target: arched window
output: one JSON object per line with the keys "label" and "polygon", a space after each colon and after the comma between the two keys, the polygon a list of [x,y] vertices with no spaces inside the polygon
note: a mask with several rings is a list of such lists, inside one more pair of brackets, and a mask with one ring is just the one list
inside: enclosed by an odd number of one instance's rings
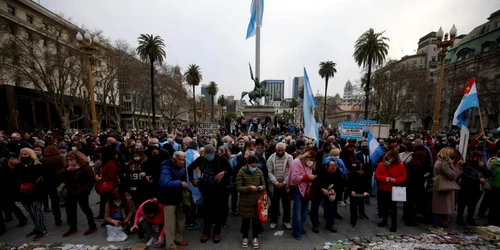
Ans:
{"label": "arched window", "polygon": [[480,52],[484,53],[489,51],[495,48],[495,42],[493,41],[487,41],[485,42],[481,45],[482,49],[482,51]]}
{"label": "arched window", "polygon": [[470,58],[471,57],[474,55],[474,50],[469,48],[465,48],[461,50],[457,53],[457,61],[459,61]]}

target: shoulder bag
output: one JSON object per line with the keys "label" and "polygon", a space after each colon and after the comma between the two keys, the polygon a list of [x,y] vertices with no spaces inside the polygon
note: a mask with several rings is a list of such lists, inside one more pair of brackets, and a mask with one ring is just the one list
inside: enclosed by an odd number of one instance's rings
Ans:
{"label": "shoulder bag", "polygon": [[[442,176],[440,168],[439,174],[433,178],[433,189],[437,192],[447,192],[460,190],[460,186],[454,181],[452,181]],[[443,165],[441,162],[440,167],[443,167]]]}

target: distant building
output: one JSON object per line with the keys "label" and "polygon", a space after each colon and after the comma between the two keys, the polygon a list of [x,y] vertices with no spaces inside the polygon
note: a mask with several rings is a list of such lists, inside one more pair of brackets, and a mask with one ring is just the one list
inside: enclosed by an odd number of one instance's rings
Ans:
{"label": "distant building", "polygon": [[[204,84],[202,85],[201,86],[201,95],[202,95],[205,97],[205,101],[206,103],[210,103],[211,105],[212,101],[212,97],[208,92],[208,85]],[[217,100],[217,95],[215,95],[214,98],[214,102],[218,101]]]}
{"label": "distant building", "polygon": [[343,106],[359,106],[363,105],[364,101],[364,94],[359,91],[354,87],[350,81],[351,80],[348,80],[345,85],[344,90],[343,97],[341,102]]}
{"label": "distant building", "polygon": [[299,91],[304,85],[304,77],[295,77],[293,78],[292,87],[292,98],[294,97],[299,98]]}
{"label": "distant building", "polygon": [[236,106],[237,106],[236,102],[237,102],[234,98],[234,96],[228,96],[226,97],[227,103],[227,112],[232,112],[236,113]]}
{"label": "distant building", "polygon": [[284,98],[284,80],[266,80],[267,82],[267,90],[271,95],[271,101],[282,101]]}
{"label": "distant building", "polygon": [[[454,113],[463,96],[462,92],[466,84],[472,77],[476,77],[476,86],[481,107],[483,124],[486,133],[490,132],[494,133],[499,125],[500,102],[498,101],[500,94],[500,12],[499,9],[487,18],[488,21],[478,26],[465,36],[460,36],[460,41],[455,40],[454,46],[448,49],[448,52],[445,58],[445,68],[442,101],[441,105],[439,126],[441,130],[447,131],[451,129]],[[471,109],[468,127],[471,133],[480,133],[480,117],[477,109]]]}

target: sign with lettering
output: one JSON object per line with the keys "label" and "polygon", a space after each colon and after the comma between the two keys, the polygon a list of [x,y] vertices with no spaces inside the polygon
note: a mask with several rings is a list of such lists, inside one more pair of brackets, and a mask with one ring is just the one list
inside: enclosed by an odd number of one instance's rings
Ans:
{"label": "sign with lettering", "polygon": [[350,125],[345,125],[341,127],[340,131],[341,133],[341,137],[345,139],[356,139],[358,140],[363,138],[363,130],[364,126],[360,124],[348,124]]}
{"label": "sign with lettering", "polygon": [[199,132],[201,136],[206,136],[213,135],[217,134],[218,130],[218,124],[214,123],[199,123],[198,126],[198,132]]}

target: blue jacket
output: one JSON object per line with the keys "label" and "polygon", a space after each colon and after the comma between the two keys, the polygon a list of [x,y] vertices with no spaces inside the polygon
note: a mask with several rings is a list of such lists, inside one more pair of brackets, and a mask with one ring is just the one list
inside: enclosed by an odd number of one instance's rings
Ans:
{"label": "blue jacket", "polygon": [[174,205],[176,206],[181,204],[184,189],[182,186],[182,182],[187,182],[186,171],[184,167],[180,168],[171,160],[167,160],[162,163],[160,167],[161,170],[160,175],[159,185],[160,191],[160,203],[167,205]]}

